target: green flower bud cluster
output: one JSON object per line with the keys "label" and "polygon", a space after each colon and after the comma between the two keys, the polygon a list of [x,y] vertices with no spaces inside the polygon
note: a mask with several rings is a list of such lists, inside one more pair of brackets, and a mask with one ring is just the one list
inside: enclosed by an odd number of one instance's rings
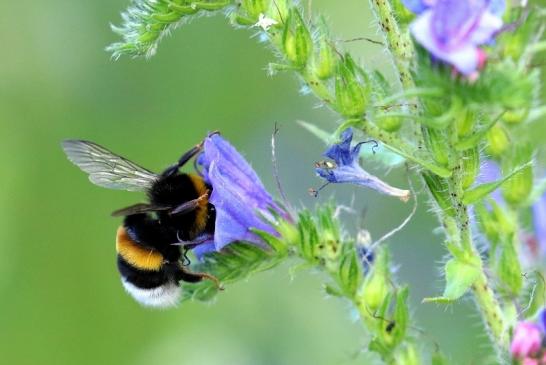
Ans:
{"label": "green flower bud cluster", "polygon": [[187,18],[203,12],[212,12],[224,9],[233,4],[234,0],[205,0],[201,1],[183,0],[135,0],[122,16],[124,21],[122,26],[112,26],[112,29],[123,37],[123,41],[111,45],[106,49],[112,53],[112,58],[118,58],[122,55],[139,56],[152,56],[156,51],[159,41],[173,29],[179,25]]}
{"label": "green flower bud cluster", "polygon": [[328,205],[318,208],[313,215],[307,211],[300,212],[297,227],[298,234],[288,233],[294,240],[289,243],[290,250],[313,266],[320,266],[332,277],[333,285],[327,285],[326,289],[329,294],[346,298],[353,302],[359,312],[363,323],[373,336],[369,344],[369,350],[376,352],[387,362],[399,357],[407,360],[411,364],[410,359],[417,359],[419,356],[407,334],[409,323],[409,311],[407,301],[408,289],[395,287],[394,280],[391,275],[391,265],[388,252],[385,248],[372,252],[368,251],[370,243],[369,234],[361,234],[356,240],[348,239],[343,233],[332,206]]}

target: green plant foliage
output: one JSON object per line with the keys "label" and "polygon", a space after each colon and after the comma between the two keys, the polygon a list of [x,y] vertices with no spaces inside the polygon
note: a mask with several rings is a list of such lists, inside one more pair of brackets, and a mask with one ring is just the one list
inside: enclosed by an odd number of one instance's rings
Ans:
{"label": "green plant foliage", "polygon": [[123,55],[136,56],[145,56],[149,57],[155,54],[158,45],[161,39],[190,18],[205,12],[212,12],[224,9],[235,2],[231,0],[208,0],[198,1],[176,0],[133,0],[132,5],[122,14],[123,22],[123,26],[113,26],[112,29],[117,33],[123,37],[123,41],[111,45],[106,49],[111,52],[114,58],[118,58]]}

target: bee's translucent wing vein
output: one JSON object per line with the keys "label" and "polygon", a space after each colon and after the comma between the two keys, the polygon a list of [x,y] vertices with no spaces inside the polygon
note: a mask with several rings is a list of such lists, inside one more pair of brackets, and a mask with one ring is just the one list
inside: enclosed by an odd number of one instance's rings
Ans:
{"label": "bee's translucent wing vein", "polygon": [[69,160],[89,175],[89,180],[99,186],[106,188],[133,191],[147,191],[157,179],[157,175],[150,171],[90,141],[76,140],[65,140],[62,145],[65,152]]}

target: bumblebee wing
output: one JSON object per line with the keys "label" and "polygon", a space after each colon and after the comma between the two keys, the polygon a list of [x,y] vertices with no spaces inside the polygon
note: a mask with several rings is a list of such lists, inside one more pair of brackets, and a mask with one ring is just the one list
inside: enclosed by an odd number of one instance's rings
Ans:
{"label": "bumblebee wing", "polygon": [[157,175],[150,171],[90,141],[76,140],[65,140],[62,144],[63,149],[69,160],[89,175],[89,180],[96,185],[106,188],[133,191],[147,191],[157,179]]}
{"label": "bumblebee wing", "polygon": [[139,203],[134,205],[117,210],[112,213],[112,216],[126,216],[143,213],[157,211],[162,211],[172,209],[168,206],[156,206],[149,204],[143,203]]}

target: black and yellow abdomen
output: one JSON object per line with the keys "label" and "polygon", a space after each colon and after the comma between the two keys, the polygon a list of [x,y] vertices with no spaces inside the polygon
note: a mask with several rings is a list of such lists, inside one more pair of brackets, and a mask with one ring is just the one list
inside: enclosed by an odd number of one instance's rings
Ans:
{"label": "black and yellow abdomen", "polygon": [[181,294],[181,289],[175,274],[178,263],[166,263],[161,253],[155,249],[147,248],[132,240],[124,226],[120,226],[117,231],[116,244],[118,269],[122,278],[122,283],[127,292],[143,305],[154,307],[171,307],[176,305],[179,301]]}
{"label": "black and yellow abdomen", "polygon": [[120,226],[117,231],[116,242],[116,250],[121,259],[122,259],[127,263],[137,269],[148,271],[158,271],[161,269],[164,259],[162,254],[154,249],[147,249],[137,243],[130,238],[124,226]]}

